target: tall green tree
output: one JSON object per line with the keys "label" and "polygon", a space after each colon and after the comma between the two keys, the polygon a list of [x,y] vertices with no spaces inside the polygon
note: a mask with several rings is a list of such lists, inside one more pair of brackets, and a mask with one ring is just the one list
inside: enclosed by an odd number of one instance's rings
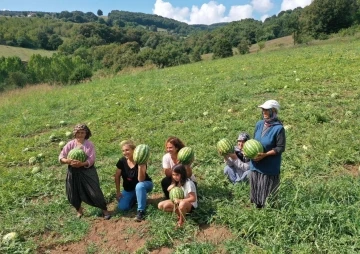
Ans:
{"label": "tall green tree", "polygon": [[314,0],[311,5],[305,8],[300,17],[301,27],[301,34],[308,34],[317,39],[318,38],[325,34],[325,35],[338,32],[340,29],[347,28],[354,24],[357,18],[357,14],[359,7],[357,0]]}
{"label": "tall green tree", "polygon": [[98,9],[97,14],[98,16],[102,16],[103,15],[103,11],[100,9]]}
{"label": "tall green tree", "polygon": [[214,46],[213,51],[213,59],[231,57],[229,56],[233,56],[232,45],[228,39],[224,38],[219,38],[221,39],[218,39]]}

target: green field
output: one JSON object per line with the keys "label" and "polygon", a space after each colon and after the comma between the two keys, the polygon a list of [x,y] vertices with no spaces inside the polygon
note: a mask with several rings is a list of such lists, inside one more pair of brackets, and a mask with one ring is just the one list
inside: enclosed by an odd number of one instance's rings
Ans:
{"label": "green field", "polygon": [[19,57],[22,61],[28,61],[33,54],[38,54],[44,56],[48,56],[50,57],[55,52],[46,50],[38,49],[39,50],[29,49],[25,48],[8,46],[4,45],[0,45],[0,57],[10,57],[15,56]]}
{"label": "green field", "polygon": [[[199,208],[187,221],[184,229],[174,231],[175,220],[171,215],[160,212],[152,205],[148,205],[147,230],[144,234],[145,243],[136,253],[148,253],[152,250],[167,247],[178,253],[360,253],[360,183],[359,178],[360,150],[359,121],[360,103],[360,43],[358,39],[347,38],[325,42],[321,45],[303,46],[196,63],[177,67],[133,73],[66,87],[34,86],[23,90],[10,92],[0,95],[1,138],[0,143],[0,236],[12,231],[20,233],[20,240],[9,246],[4,244],[0,245],[0,253],[30,253],[52,248],[57,245],[82,240],[91,228],[99,210],[86,206],[85,219],[77,220],[74,211],[67,202],[64,185],[66,169],[56,161],[59,153],[58,142],[50,142],[49,135],[56,135],[62,140],[67,140],[65,134],[78,122],[87,123],[93,132],[92,140],[97,148],[97,166],[102,188],[109,203],[115,204],[115,186],[112,178],[117,160],[121,155],[119,144],[121,140],[132,138],[137,144],[144,143],[150,145],[149,173],[155,183],[154,193],[161,195],[160,181],[162,177],[161,160],[164,150],[164,140],[171,135],[178,136],[194,149],[196,157],[193,170],[198,179],[199,196]],[[277,200],[271,200],[265,209],[259,211],[250,204],[248,184],[230,185],[222,174],[223,162],[216,150],[216,142],[222,138],[229,138],[235,142],[239,132],[245,130],[252,134],[256,122],[262,116],[257,106],[268,99],[277,99],[282,107],[279,115],[286,128],[287,146],[283,157],[280,192]],[[200,225],[216,225],[225,227],[235,236],[218,244],[202,241],[194,237]],[[28,159],[41,153],[45,156],[41,173],[32,175]],[[95,248],[97,243],[88,243],[87,253],[113,253]],[[124,219],[122,214],[117,214],[109,223]],[[66,121],[66,126],[59,122]]]}

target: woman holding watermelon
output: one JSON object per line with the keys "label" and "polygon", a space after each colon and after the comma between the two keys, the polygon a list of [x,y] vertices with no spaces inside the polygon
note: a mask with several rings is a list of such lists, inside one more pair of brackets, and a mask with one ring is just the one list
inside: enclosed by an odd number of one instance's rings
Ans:
{"label": "woman holding watermelon", "polygon": [[[98,174],[94,165],[95,161],[95,148],[92,142],[88,140],[92,136],[90,129],[84,124],[77,124],[73,131],[74,139],[68,142],[63,148],[59,156],[59,161],[63,164],[67,164],[68,168],[66,180],[66,191],[69,202],[74,206],[77,212],[77,217],[80,218],[83,216],[83,208],[81,205],[82,201],[92,206],[101,208],[105,219],[110,219],[111,215],[107,208],[106,202],[102,191],[100,187]],[[67,158],[71,150],[79,148],[84,151],[86,155],[86,159],[83,161]]]}
{"label": "woman holding watermelon", "polygon": [[[153,184],[152,180],[146,172],[147,168],[146,164],[139,165],[135,162],[133,157],[136,146],[132,141],[129,140],[121,142],[121,145],[123,156],[124,157],[120,158],[116,165],[117,169],[115,175],[116,197],[118,201],[118,209],[124,211],[130,210],[135,204],[137,201],[137,214],[134,220],[139,222],[143,220],[145,216],[146,201],[147,197],[147,193],[153,189]],[[120,184],[121,178],[123,181],[123,190],[124,191],[120,192]]]}
{"label": "woman holding watermelon", "polygon": [[[165,145],[166,154],[163,156],[162,161],[163,170],[166,176],[162,179],[161,183],[162,189],[164,193],[166,199],[169,199],[169,194],[168,187],[171,185],[172,181],[172,169],[175,165],[179,163],[177,156],[181,148],[185,147],[185,145],[179,138],[172,136],[171,136],[166,140]],[[196,184],[195,176],[193,175],[191,167],[191,163],[187,165],[184,165],[186,169],[187,175],[192,181]]]}
{"label": "woman holding watermelon", "polygon": [[277,191],[280,183],[280,178],[281,156],[285,149],[286,140],[285,131],[282,124],[277,115],[280,109],[280,104],[275,100],[268,100],[258,107],[262,109],[262,117],[263,119],[257,122],[255,128],[254,139],[258,140],[262,145],[264,149],[264,153],[259,153],[255,158],[250,161],[250,168],[251,172],[250,177],[250,196],[251,202],[255,204],[257,208],[264,208],[266,200],[269,195]]}
{"label": "woman holding watermelon", "polygon": [[177,191],[176,187],[180,188],[181,193],[176,193],[172,199],[173,200],[167,200],[161,201],[158,205],[159,209],[167,212],[171,212],[175,211],[177,215],[178,219],[177,226],[182,226],[184,222],[185,214],[191,212],[198,207],[197,198],[197,194],[196,187],[193,181],[187,177],[186,167],[181,164],[176,164],[172,169],[172,181],[167,190],[170,192],[173,190]]}
{"label": "woman holding watermelon", "polygon": [[250,139],[250,135],[249,134],[245,132],[241,132],[238,137],[237,144],[238,145],[234,147],[234,153],[232,153],[224,155],[224,158],[226,165],[224,169],[224,173],[228,178],[230,182],[234,184],[248,180],[248,174],[250,173],[249,168],[249,159],[245,157],[245,156],[242,149],[246,141]]}

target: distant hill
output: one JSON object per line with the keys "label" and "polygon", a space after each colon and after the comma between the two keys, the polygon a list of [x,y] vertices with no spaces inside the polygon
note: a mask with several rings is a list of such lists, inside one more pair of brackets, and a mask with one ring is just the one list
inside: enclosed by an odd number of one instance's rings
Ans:
{"label": "distant hill", "polygon": [[114,10],[109,13],[108,18],[108,22],[112,25],[117,25],[123,27],[128,25],[133,26],[139,25],[155,29],[159,29],[158,28],[167,30],[177,34],[186,35],[196,31],[207,30],[212,30],[221,27],[225,26],[229,23],[220,23],[209,25],[192,25],[172,19],[153,14],[149,14]]}

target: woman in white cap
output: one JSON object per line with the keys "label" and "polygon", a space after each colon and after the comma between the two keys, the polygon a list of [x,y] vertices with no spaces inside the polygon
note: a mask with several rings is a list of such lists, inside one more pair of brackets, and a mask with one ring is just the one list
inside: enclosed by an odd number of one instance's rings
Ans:
{"label": "woman in white cap", "polygon": [[278,189],[280,182],[280,178],[281,156],[285,149],[285,145],[286,141],[285,132],[283,125],[277,116],[280,109],[280,104],[275,100],[269,100],[257,107],[262,108],[262,115],[263,119],[257,122],[255,128],[254,139],[260,141],[264,148],[264,152],[257,154],[259,155],[250,161],[250,168],[251,172],[250,177],[250,194],[251,202],[255,204],[257,208],[264,208],[267,197]]}
{"label": "woman in white cap", "polygon": [[245,132],[241,132],[238,137],[237,144],[237,146],[235,146],[234,153],[228,154],[224,156],[224,158],[226,165],[224,169],[224,173],[233,184],[241,182],[247,181],[248,177],[247,178],[249,171],[249,159],[245,157],[242,150],[244,145],[246,141],[250,139],[250,135],[249,134]]}

